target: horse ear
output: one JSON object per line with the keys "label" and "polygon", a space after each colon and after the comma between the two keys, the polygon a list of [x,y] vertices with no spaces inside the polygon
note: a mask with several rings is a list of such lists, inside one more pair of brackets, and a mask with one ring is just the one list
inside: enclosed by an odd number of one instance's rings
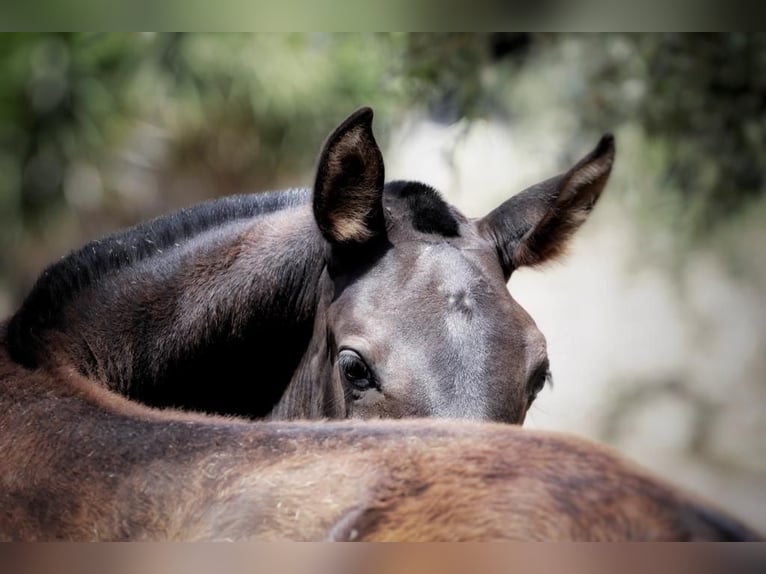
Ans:
{"label": "horse ear", "polygon": [[496,243],[504,272],[507,279],[514,269],[524,266],[533,266],[555,257],[563,251],[571,236],[585,220],[598,199],[609,177],[615,156],[614,137],[608,133],[601,138],[596,148],[572,167],[569,171],[535,185],[510,198],[478,222],[481,233]]}
{"label": "horse ear", "polygon": [[348,117],[328,138],[320,156],[313,193],[313,206],[315,219],[323,235],[330,243],[345,244],[360,244],[384,232],[385,228],[382,204],[384,177],[383,159],[372,132],[373,111],[369,108],[361,108]]}

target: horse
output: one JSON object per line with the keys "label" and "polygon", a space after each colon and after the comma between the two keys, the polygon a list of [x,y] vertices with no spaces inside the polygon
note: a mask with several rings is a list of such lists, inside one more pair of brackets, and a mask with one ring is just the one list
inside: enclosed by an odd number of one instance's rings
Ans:
{"label": "horse", "polygon": [[56,373],[69,368],[112,391],[146,405],[253,418],[395,418],[431,416],[522,423],[529,406],[550,376],[545,340],[532,319],[509,293],[506,284],[515,269],[541,264],[559,255],[597,202],[610,174],[615,154],[614,138],[607,134],[590,153],[565,172],[518,193],[481,218],[468,219],[429,186],[413,181],[385,182],[383,158],[372,131],[373,110],[362,107],[331,132],[320,153],[313,188],[228,197],[188,208],[91,242],[45,269],[8,325],[7,343],[11,358],[23,367]]}
{"label": "horse", "polygon": [[711,504],[686,493],[632,464],[607,448],[574,437],[498,423],[456,420],[255,421],[148,407],[129,400],[84,376],[72,364],[56,373],[23,367],[9,357],[5,324],[0,326],[0,541],[229,540],[496,541],[761,540],[759,533]]}

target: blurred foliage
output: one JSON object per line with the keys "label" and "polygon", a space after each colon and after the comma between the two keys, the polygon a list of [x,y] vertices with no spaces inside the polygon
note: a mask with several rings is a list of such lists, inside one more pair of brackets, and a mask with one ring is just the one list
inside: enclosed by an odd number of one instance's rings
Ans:
{"label": "blurred foliage", "polygon": [[[616,125],[630,121],[639,122],[647,134],[668,150],[671,157],[666,175],[688,204],[692,204],[697,216],[691,223],[696,233],[705,233],[715,224],[736,212],[751,199],[762,195],[766,184],[766,34],[733,33],[729,34],[662,34],[621,36],[625,47],[612,52],[600,62],[593,76],[595,86],[590,95],[590,101],[598,104],[598,115],[609,114]],[[604,85],[621,86],[620,90],[600,90]]]}
{"label": "blurred foliage", "polygon": [[[285,178],[290,184],[307,183],[300,179],[314,160],[319,144],[337,121],[361,104],[374,105],[382,115],[390,112],[402,88],[391,64],[401,42],[396,36],[303,35],[29,34],[0,35],[0,241],[0,274],[17,299],[45,259],[30,262],[35,271],[25,271],[29,258],[24,248],[32,242],[80,240],[55,231],[62,221],[74,221],[91,236],[190,201],[250,189],[263,189]],[[197,180],[208,189],[196,192],[188,182]]]}
{"label": "blurred foliage", "polygon": [[691,226],[701,235],[763,193],[766,152],[766,36],[757,34],[693,35],[411,34],[314,34],[5,34],[0,38],[0,274],[16,300],[41,266],[25,247],[37,240],[61,237],[52,231],[64,220],[92,235],[192,200],[247,190],[304,184],[321,141],[337,122],[359,105],[372,105],[385,121],[375,125],[383,143],[391,126],[412,110],[444,123],[488,117],[510,122],[523,113],[547,114],[551,110],[515,107],[512,95],[521,74],[550,74],[543,62],[569,61],[557,83],[540,84],[560,91],[583,130],[600,131],[604,126],[639,125],[662,154],[668,186],[678,190],[680,203],[695,206]]}
{"label": "blurred foliage", "polygon": [[120,94],[143,56],[141,46],[132,38],[117,35],[90,38],[73,35],[33,35],[5,34],[0,37],[0,67],[2,74],[0,85],[0,191],[3,233],[17,235],[26,225],[34,226],[44,211],[63,207],[61,190],[67,167],[71,160],[90,155],[107,144],[109,125],[125,112],[125,102],[115,95]]}
{"label": "blurred foliage", "polygon": [[404,45],[402,73],[409,79],[409,98],[427,109],[430,116],[438,121],[451,122],[491,115],[502,115],[502,94],[504,86],[500,85],[490,70],[497,65],[516,71],[521,64],[532,42],[532,35],[524,33],[471,34],[467,33],[416,33],[408,36]]}
{"label": "blurred foliage", "polygon": [[72,168],[82,164],[103,165],[111,146],[116,146],[142,123],[160,126],[172,140],[172,161],[195,163],[202,158],[221,177],[237,172],[261,172],[268,175],[282,168],[289,169],[293,157],[299,165],[316,151],[316,142],[325,136],[328,125],[361,101],[372,101],[385,109],[384,100],[397,90],[381,85],[385,55],[375,37],[312,36],[188,35],[6,35],[0,39],[0,69],[4,71],[0,89],[0,159],[4,175],[1,192],[5,233],[33,228],[46,213],[77,202],[78,192],[68,197],[66,184]]}

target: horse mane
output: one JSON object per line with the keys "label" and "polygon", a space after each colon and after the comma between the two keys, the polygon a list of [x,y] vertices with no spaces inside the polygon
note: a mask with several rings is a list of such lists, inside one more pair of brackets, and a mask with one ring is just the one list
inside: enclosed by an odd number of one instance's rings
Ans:
{"label": "horse mane", "polygon": [[310,189],[293,189],[276,192],[234,195],[208,201],[161,216],[92,241],[66,255],[46,268],[39,277],[19,309],[8,324],[8,344],[14,359],[28,366],[34,366],[34,359],[27,351],[29,338],[35,336],[35,331],[46,328],[58,315],[58,310],[76,295],[112,272],[140,262],[220,225],[271,213],[310,201]]}
{"label": "horse mane", "polygon": [[[312,190],[304,188],[277,192],[235,195],[208,201],[161,216],[92,241],[48,266],[39,277],[19,309],[8,323],[8,345],[13,358],[25,366],[34,367],[37,361],[33,352],[35,339],[38,333],[51,327],[60,316],[60,309],[78,294],[108,275],[168,250],[217,226],[267,214],[310,202]],[[395,181],[385,185],[385,194],[404,205],[413,229],[424,233],[452,237],[459,235],[459,224],[455,212],[436,190],[424,184],[410,181]]]}
{"label": "horse mane", "polygon": [[439,192],[426,184],[410,181],[393,181],[386,185],[386,194],[401,201],[406,208],[413,227],[422,233],[440,235],[446,237],[455,237],[459,235],[459,223],[456,212],[441,196]]}

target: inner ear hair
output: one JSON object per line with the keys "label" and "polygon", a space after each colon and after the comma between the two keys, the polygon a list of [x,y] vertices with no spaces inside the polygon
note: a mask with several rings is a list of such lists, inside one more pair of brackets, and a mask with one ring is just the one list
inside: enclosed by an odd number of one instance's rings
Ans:
{"label": "inner ear hair", "polygon": [[359,127],[348,133],[338,144],[333,153],[328,159],[327,173],[328,183],[331,187],[343,192],[329,198],[327,216],[330,224],[333,228],[333,235],[336,241],[360,243],[368,240],[375,234],[368,224],[374,213],[378,191],[374,174],[367,174],[366,170],[370,164],[376,161],[368,149],[369,143],[364,141],[364,135]]}
{"label": "inner ear hair", "polygon": [[513,251],[513,267],[531,266],[557,258],[565,253],[571,237],[587,218],[601,194],[608,180],[614,160],[614,137],[610,134],[605,134],[594,149],[567,172],[549,181],[553,188],[553,199],[546,207],[543,215],[525,234]]}
{"label": "inner ear hair", "polygon": [[364,108],[348,118],[328,139],[320,159],[314,191],[314,209],[316,219],[321,231],[331,243],[364,243],[384,230],[382,210],[382,197],[384,174],[382,155],[374,138],[371,127],[372,109]]}
{"label": "inner ear hair", "polygon": [[496,244],[502,268],[507,280],[514,269],[525,266],[534,266],[557,257],[564,252],[571,236],[585,220],[600,196],[609,177],[614,160],[615,151],[614,138],[606,133],[592,151],[566,172],[532,186],[513,196],[483,218],[480,224],[480,231]]}

